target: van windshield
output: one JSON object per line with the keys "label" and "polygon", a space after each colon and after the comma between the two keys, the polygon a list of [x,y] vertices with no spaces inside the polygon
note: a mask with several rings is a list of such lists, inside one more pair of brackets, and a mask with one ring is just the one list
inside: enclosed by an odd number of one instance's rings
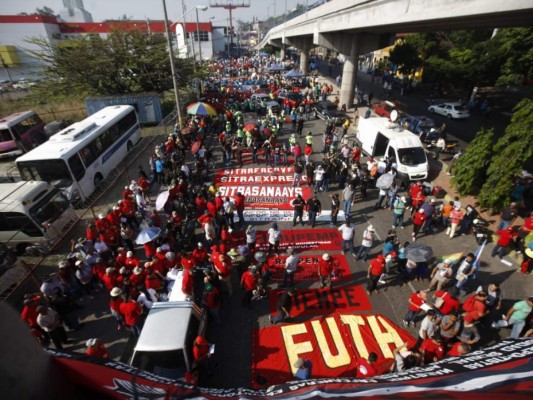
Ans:
{"label": "van windshield", "polygon": [[135,352],[131,365],[146,371],[171,379],[175,379],[184,378],[186,371],[186,367],[183,349],[176,350],[155,352],[150,351],[150,352],[139,351]]}
{"label": "van windshield", "polygon": [[38,203],[30,209],[30,215],[40,224],[51,224],[59,218],[69,207],[69,202],[64,195],[60,193],[56,188],[54,190],[38,201]]}
{"label": "van windshield", "polygon": [[426,163],[427,161],[426,155],[424,151],[421,147],[416,147],[412,148],[406,148],[398,149],[398,156],[401,164],[408,166],[412,166]]}

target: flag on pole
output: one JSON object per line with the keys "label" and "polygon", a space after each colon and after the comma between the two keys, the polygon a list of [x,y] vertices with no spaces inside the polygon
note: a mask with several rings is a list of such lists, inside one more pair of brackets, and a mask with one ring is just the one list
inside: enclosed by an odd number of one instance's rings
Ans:
{"label": "flag on pole", "polygon": [[477,279],[477,274],[479,267],[479,263],[480,257],[483,251],[486,244],[487,240],[484,240],[482,244],[479,246],[474,255],[475,259],[473,264],[474,268],[474,272],[471,276],[472,281],[473,280]]}

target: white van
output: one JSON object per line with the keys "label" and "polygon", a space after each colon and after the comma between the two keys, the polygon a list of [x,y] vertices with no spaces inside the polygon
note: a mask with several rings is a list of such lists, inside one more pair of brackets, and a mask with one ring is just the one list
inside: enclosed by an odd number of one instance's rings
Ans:
{"label": "white van", "polygon": [[423,180],[427,178],[429,169],[427,157],[421,141],[417,135],[392,122],[387,118],[360,118],[358,126],[357,139],[360,144],[363,151],[368,155],[374,157],[383,157],[387,156],[392,159],[398,172],[398,179],[402,181],[408,181]]}
{"label": "white van", "polygon": [[192,302],[182,301],[176,302],[170,301],[154,303],[148,314],[142,329],[129,364],[143,370],[171,379],[184,379],[186,372],[192,372],[194,367],[193,344],[197,336],[204,336],[206,328],[206,317],[202,309]]}
{"label": "white van", "polygon": [[20,181],[22,182],[0,184],[0,242],[6,243],[15,249],[20,254],[24,253],[26,247],[35,243],[46,245],[53,245],[60,239],[64,231],[77,220],[77,216],[69,202],[56,187],[41,181]]}

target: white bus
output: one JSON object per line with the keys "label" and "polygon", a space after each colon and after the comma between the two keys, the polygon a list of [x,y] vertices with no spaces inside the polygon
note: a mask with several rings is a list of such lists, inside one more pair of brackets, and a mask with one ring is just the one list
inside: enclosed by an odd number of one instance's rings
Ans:
{"label": "white bus", "polygon": [[20,157],[16,161],[22,180],[42,180],[53,184],[59,188],[71,202],[87,199],[95,189],[124,158],[134,145],[138,143],[141,137],[140,127],[134,107],[126,105],[119,105],[106,107],[82,121],[73,124],[52,136],[46,143]]}
{"label": "white bus", "polygon": [[55,187],[41,181],[33,181],[25,182],[21,182],[0,184],[0,242],[10,245],[19,253],[23,253],[27,246],[37,243],[47,245],[51,245],[57,242],[66,228],[76,220],[77,216],[66,197]]}

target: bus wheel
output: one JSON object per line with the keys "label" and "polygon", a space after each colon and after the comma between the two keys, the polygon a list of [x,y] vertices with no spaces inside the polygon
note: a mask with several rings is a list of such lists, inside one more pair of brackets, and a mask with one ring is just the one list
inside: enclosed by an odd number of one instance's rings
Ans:
{"label": "bus wheel", "polygon": [[127,151],[130,152],[132,150],[133,146],[132,142],[130,141],[128,141],[127,144]]}
{"label": "bus wheel", "polygon": [[103,180],[103,176],[99,173],[97,173],[94,178],[94,184],[95,188],[99,187],[101,183]]}

